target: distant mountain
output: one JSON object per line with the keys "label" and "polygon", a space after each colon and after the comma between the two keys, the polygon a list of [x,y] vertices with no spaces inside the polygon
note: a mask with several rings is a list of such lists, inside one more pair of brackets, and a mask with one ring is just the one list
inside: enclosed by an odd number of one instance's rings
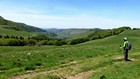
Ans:
{"label": "distant mountain", "polygon": [[14,29],[12,30],[22,31],[35,32],[45,32],[47,31],[33,26],[27,25],[23,23],[19,23],[8,20],[7,20],[0,16],[0,23],[1,27],[8,29]]}
{"label": "distant mountain", "polygon": [[57,29],[53,28],[51,29],[46,29],[47,31],[53,33],[57,34],[56,38],[76,38],[83,37],[95,32],[95,31],[102,30],[98,28],[92,29]]}

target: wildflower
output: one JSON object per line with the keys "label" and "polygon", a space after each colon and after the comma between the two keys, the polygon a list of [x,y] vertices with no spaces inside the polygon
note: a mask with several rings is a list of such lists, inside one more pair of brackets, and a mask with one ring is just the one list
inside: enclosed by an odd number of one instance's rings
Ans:
{"label": "wildflower", "polygon": [[27,55],[31,55],[31,53],[27,53]]}

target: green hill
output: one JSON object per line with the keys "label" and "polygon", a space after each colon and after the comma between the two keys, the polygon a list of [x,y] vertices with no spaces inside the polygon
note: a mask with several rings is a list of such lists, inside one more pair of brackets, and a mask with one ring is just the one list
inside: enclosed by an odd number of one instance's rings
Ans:
{"label": "green hill", "polygon": [[1,24],[0,28],[1,27],[8,29],[13,29],[18,31],[22,31],[35,32],[47,32],[45,30],[35,27],[28,25],[27,25],[23,23],[19,23],[8,20],[7,20],[0,16],[0,26]]}
{"label": "green hill", "polygon": [[97,28],[96,28],[94,29],[46,29],[47,31],[53,33],[57,34],[56,38],[77,38],[86,36],[97,31],[102,30]]}
{"label": "green hill", "polygon": [[[3,36],[7,35],[12,36],[16,36],[20,37],[21,36],[26,38],[35,36],[40,33],[31,32],[23,31],[18,31],[10,29],[7,29],[0,27],[0,35],[5,35]],[[0,24],[0,26],[1,26],[1,25]]]}
{"label": "green hill", "polygon": [[32,37],[38,35],[39,34],[43,35],[42,34],[48,37],[52,37],[56,36],[56,34],[47,32],[46,30],[32,26],[24,24],[25,23],[19,23],[4,19],[4,18],[0,16],[0,35],[4,35],[15,36],[21,36],[27,38],[28,37]]}
{"label": "green hill", "polygon": [[[43,78],[52,79],[58,79],[62,78],[71,79],[75,79],[79,78],[84,79],[139,79],[140,69],[139,71],[140,61],[140,52],[139,54],[140,48],[139,46],[140,42],[140,33],[139,35],[140,30],[127,30],[120,34],[102,39],[90,41],[88,42],[76,45],[55,46],[53,46],[31,47],[27,46],[23,47],[0,47],[0,77],[1,79],[12,78],[16,78],[37,79],[45,79]],[[131,42],[133,47],[129,54],[129,59],[133,61],[124,62],[123,59],[123,49],[119,49],[119,46],[123,44],[123,37],[127,37],[130,42]],[[23,75],[23,74],[27,74],[28,75]]]}

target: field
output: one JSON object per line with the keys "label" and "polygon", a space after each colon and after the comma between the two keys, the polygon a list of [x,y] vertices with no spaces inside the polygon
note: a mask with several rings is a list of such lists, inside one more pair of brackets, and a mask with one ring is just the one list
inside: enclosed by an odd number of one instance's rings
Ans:
{"label": "field", "polygon": [[[91,41],[84,43],[76,45],[53,46],[46,46],[38,47],[34,46],[14,47],[3,47],[5,46],[0,47],[0,79],[5,79],[9,78],[14,79],[22,78],[37,79],[58,79],[62,78],[71,79],[119,79],[139,79],[140,71],[139,67],[140,65],[140,46],[139,48],[140,40],[139,36],[140,38],[139,30],[128,30],[118,35],[109,37],[102,39]],[[129,57],[131,61],[125,62],[123,60],[123,49],[119,49],[119,46],[123,44],[123,39],[124,37],[128,37],[128,41],[129,39],[133,46],[133,47],[129,54]]]}

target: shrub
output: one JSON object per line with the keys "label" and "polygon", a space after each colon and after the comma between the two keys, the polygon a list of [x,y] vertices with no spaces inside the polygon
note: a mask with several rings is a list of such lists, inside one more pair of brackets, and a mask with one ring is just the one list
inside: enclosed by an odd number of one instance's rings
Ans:
{"label": "shrub", "polygon": [[47,45],[54,45],[54,41],[53,40],[49,40],[47,43]]}
{"label": "shrub", "polygon": [[39,42],[34,46],[38,46],[39,47],[43,45],[41,44],[43,43]]}
{"label": "shrub", "polygon": [[11,36],[11,38],[15,38],[15,36]]}
{"label": "shrub", "polygon": [[61,46],[67,43],[63,40],[56,40],[54,43],[54,45],[59,46]]}
{"label": "shrub", "polygon": [[41,43],[43,45],[48,45],[48,40],[43,40],[38,43]]}
{"label": "shrub", "polygon": [[0,35],[0,38],[2,38],[2,35]]}
{"label": "shrub", "polygon": [[13,65],[19,67],[23,66],[23,63],[20,61],[15,61],[14,60]]}
{"label": "shrub", "polygon": [[30,38],[29,43],[28,45],[35,46],[37,43],[37,41],[32,39],[31,40]]}
{"label": "shrub", "polygon": [[0,62],[0,66],[3,66],[2,62],[1,64]]}
{"label": "shrub", "polygon": [[15,38],[18,39],[17,35]]}
{"label": "shrub", "polygon": [[88,38],[92,40],[105,38],[106,37],[114,35],[118,35],[119,34],[125,30],[130,30],[132,28],[128,27],[120,27],[122,28],[115,29],[109,30],[111,29],[106,30],[98,31],[89,35],[88,34]]}
{"label": "shrub", "polygon": [[103,75],[102,76],[101,74],[100,79],[108,79]]}
{"label": "shrub", "polygon": [[20,44],[20,40],[12,39],[7,42],[7,46],[19,46]]}
{"label": "shrub", "polygon": [[5,36],[3,37],[5,38],[11,38],[7,35]]}
{"label": "shrub", "polygon": [[87,38],[78,38],[76,39],[71,40],[67,43],[70,45],[79,44],[79,43],[83,43],[87,41],[89,41],[89,39]]}
{"label": "shrub", "polygon": [[28,40],[32,38],[28,37]]}
{"label": "shrub", "polygon": [[140,30],[140,28],[133,28],[133,30]]}
{"label": "shrub", "polygon": [[16,39],[4,39],[0,41],[0,46],[20,46],[21,43],[20,40]]}
{"label": "shrub", "polygon": [[23,45],[34,46],[37,44],[37,41],[32,39],[28,40],[21,40],[21,44]]}
{"label": "shrub", "polygon": [[2,66],[1,68],[0,66],[0,70],[9,70],[11,68],[7,66]]}
{"label": "shrub", "polygon": [[24,39],[21,35],[20,38],[22,41]]}
{"label": "shrub", "polygon": [[30,38],[38,41],[44,40],[48,40],[49,38],[47,36],[43,35],[37,35],[37,36]]}
{"label": "shrub", "polygon": [[34,65],[38,66],[41,66],[43,64],[39,62]]}
{"label": "shrub", "polygon": [[24,69],[27,71],[28,70],[35,70],[35,66],[26,66]]}

